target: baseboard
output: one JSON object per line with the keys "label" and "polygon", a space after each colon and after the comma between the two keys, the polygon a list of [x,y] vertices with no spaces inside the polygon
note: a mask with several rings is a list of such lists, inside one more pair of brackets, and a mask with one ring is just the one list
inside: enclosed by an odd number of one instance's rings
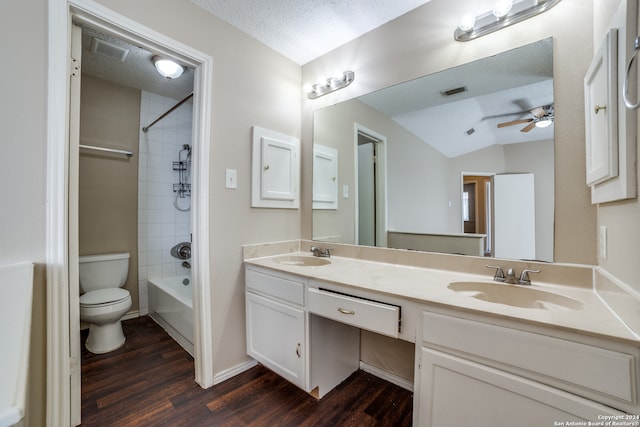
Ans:
{"label": "baseboard", "polygon": [[360,361],[360,369],[373,375],[405,389],[412,392],[414,391],[414,386],[413,382],[401,377],[383,370],[379,368],[362,361]]}
{"label": "baseboard", "polygon": [[257,365],[257,362],[252,359],[248,361],[223,371],[219,373],[214,375],[214,380],[213,385],[218,384],[239,374]]}

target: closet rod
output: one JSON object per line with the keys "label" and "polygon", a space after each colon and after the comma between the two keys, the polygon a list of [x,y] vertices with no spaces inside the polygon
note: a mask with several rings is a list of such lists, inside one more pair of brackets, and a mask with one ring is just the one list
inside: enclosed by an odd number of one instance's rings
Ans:
{"label": "closet rod", "polygon": [[163,114],[150,124],[148,126],[142,127],[142,131],[147,133],[152,126],[172,112],[179,107],[193,96],[193,92],[192,92],[176,104]]}
{"label": "closet rod", "polygon": [[84,145],[79,145],[79,148],[90,149],[100,151],[122,154],[126,155],[128,157],[132,157],[133,153],[129,151],[99,147]]}

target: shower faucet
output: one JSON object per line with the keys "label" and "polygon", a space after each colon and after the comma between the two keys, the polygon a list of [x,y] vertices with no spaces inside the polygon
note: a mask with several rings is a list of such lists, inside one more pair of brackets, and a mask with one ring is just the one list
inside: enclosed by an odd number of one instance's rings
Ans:
{"label": "shower faucet", "polygon": [[172,256],[178,259],[182,260],[186,260],[191,258],[191,242],[182,242],[172,247],[170,252]]}

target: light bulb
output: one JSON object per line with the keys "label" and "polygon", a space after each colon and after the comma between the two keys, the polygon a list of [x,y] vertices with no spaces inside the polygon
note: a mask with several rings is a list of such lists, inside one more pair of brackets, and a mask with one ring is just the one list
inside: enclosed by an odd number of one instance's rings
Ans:
{"label": "light bulb", "polygon": [[536,127],[543,128],[550,126],[552,124],[552,120],[548,119],[542,119],[538,121],[535,124]]}
{"label": "light bulb", "polygon": [[183,67],[175,62],[169,59],[164,59],[154,55],[153,60],[154,64],[158,73],[165,77],[169,79],[174,79],[180,77],[184,71]]}
{"label": "light bulb", "polygon": [[510,11],[514,2],[511,0],[497,0],[495,4],[494,3],[493,14],[499,19],[504,18]]}
{"label": "light bulb", "polygon": [[472,31],[475,25],[476,17],[472,13],[468,13],[464,15],[461,19],[458,27],[461,31],[468,32]]}

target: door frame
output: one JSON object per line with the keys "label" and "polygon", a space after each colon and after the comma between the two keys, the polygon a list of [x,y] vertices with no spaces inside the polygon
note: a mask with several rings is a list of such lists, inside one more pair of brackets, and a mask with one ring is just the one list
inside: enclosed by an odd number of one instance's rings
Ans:
{"label": "door frame", "polygon": [[70,170],[69,153],[69,69],[71,24],[72,20],[89,24],[117,37],[132,41],[152,51],[172,57],[196,69],[194,79],[193,124],[193,178],[194,190],[191,214],[194,240],[193,244],[194,324],[195,380],[204,389],[214,384],[212,338],[213,317],[211,309],[211,271],[209,259],[209,229],[210,125],[213,61],[212,57],[157,32],[90,0],[48,0],[47,131],[46,135],[47,149],[46,267],[47,283],[47,403],[46,418],[48,426],[68,426],[79,422],[79,413],[72,414],[72,405],[79,412],[79,401],[72,404],[72,389],[71,382],[74,375],[80,376],[80,360],[76,350],[72,349],[71,334],[79,333],[79,318],[70,318],[70,307],[79,303],[78,284],[72,285],[69,281],[69,266],[78,262],[77,255],[69,253],[69,174],[75,172]]}
{"label": "door frame", "polygon": [[354,197],[354,221],[355,227],[354,231],[355,243],[359,241],[359,233],[358,182],[358,135],[361,133],[380,141],[377,151],[375,184],[376,186],[376,240],[375,245],[379,247],[387,247],[387,158],[387,145],[388,141],[386,136],[362,125],[354,122],[354,187],[353,191]]}

